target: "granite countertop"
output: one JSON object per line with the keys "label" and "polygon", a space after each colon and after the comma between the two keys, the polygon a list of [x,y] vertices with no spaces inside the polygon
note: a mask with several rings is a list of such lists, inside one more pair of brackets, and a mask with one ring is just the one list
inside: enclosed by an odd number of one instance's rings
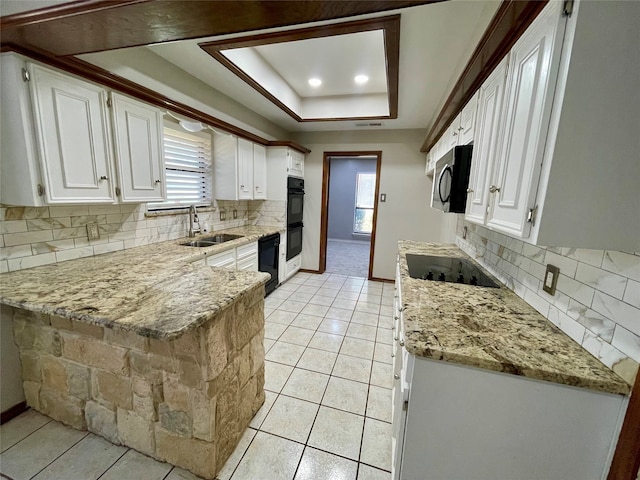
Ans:
{"label": "granite countertop", "polygon": [[93,324],[132,331],[144,336],[162,339],[172,339],[200,325],[255,287],[265,283],[270,277],[266,273],[208,267],[203,257],[255,241],[261,237],[282,231],[279,227],[246,226],[229,229],[215,233],[239,234],[244,237],[215,246],[200,248],[182,246],[178,243],[195,239],[186,238],[138,247],[112,253],[62,262],[0,275],[0,303],[36,312],[56,315]]}
{"label": "granite countertop", "polygon": [[445,361],[542,380],[616,394],[628,394],[631,388],[627,383],[490,274],[478,265],[490,277],[500,284],[501,288],[487,288],[462,284],[438,282],[409,278],[406,253],[472,259],[455,245],[404,241],[399,241],[399,261],[405,346],[409,353],[422,357]]}

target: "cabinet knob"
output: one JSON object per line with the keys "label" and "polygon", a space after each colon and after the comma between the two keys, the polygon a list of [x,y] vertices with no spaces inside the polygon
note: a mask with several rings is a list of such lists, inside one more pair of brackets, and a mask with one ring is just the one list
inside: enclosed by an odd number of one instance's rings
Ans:
{"label": "cabinet knob", "polygon": [[402,339],[399,343],[400,346],[403,347],[404,347],[405,343]]}
{"label": "cabinet knob", "polygon": [[400,375],[398,374],[394,374],[394,379],[398,380],[399,378],[400,380]]}
{"label": "cabinet knob", "polygon": [[102,180],[108,180],[108,177],[104,175],[102,177],[101,175],[99,179]]}
{"label": "cabinet knob", "polygon": [[244,189],[246,187],[244,185],[240,185],[241,189]]}
{"label": "cabinet knob", "polygon": [[255,189],[258,190],[259,190],[259,186],[256,186]]}
{"label": "cabinet knob", "polygon": [[452,131],[452,135],[454,136],[457,136],[458,134],[458,133],[454,131],[453,133]]}
{"label": "cabinet knob", "polygon": [[473,193],[474,191],[473,189],[469,188],[467,188],[466,192],[469,193]]}
{"label": "cabinet knob", "polygon": [[399,339],[398,335],[397,337],[396,335],[394,338],[394,341],[398,341]]}
{"label": "cabinet knob", "polygon": [[495,185],[491,185],[489,188],[490,193],[493,193],[500,192],[500,187],[499,187]]}
{"label": "cabinet knob", "polygon": [[162,183],[161,180],[157,179],[156,181],[155,179],[155,184],[159,184]]}

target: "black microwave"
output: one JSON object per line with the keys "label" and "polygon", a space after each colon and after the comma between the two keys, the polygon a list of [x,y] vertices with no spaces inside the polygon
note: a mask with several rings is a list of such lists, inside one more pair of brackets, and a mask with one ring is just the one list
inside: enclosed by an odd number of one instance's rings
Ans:
{"label": "black microwave", "polygon": [[472,156],[472,145],[466,145],[455,147],[437,161],[434,175],[434,179],[432,188],[431,207],[450,213],[464,213],[467,201],[467,192],[469,181]]}

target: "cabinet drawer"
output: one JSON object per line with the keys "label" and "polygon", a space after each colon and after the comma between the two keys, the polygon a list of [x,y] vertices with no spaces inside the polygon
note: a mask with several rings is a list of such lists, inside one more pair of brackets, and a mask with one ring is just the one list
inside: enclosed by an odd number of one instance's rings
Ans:
{"label": "cabinet drawer", "polygon": [[234,249],[217,254],[206,257],[206,261],[207,265],[215,267],[231,268],[235,268],[236,263],[235,249]]}
{"label": "cabinet drawer", "polygon": [[287,262],[286,275],[287,278],[290,278],[292,276],[300,269],[301,265],[301,255],[297,255],[299,256],[293,258]]}
{"label": "cabinet drawer", "polygon": [[257,257],[258,250],[258,246],[257,242],[253,242],[246,245],[240,246],[236,249],[237,253],[237,257],[238,261],[244,258],[249,256],[256,255]]}

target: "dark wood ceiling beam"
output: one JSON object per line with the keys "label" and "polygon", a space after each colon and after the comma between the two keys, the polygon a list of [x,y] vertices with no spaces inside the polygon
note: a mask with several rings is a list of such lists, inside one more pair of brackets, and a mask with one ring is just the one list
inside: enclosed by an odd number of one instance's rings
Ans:
{"label": "dark wood ceiling beam", "polygon": [[12,44],[28,49],[39,49],[57,56],[75,55],[150,44],[259,30],[348,17],[438,2],[443,0],[380,0],[358,1],[332,0],[268,0],[264,1],[246,0],[212,0],[202,1],[180,0],[83,0],[30,12],[16,14],[0,18],[0,27],[2,31],[2,43]]}
{"label": "dark wood ceiling beam", "polygon": [[464,70],[451,92],[429,132],[420,151],[425,152],[429,151],[462,109],[522,34],[545,6],[548,0],[504,0],[485,32]]}

